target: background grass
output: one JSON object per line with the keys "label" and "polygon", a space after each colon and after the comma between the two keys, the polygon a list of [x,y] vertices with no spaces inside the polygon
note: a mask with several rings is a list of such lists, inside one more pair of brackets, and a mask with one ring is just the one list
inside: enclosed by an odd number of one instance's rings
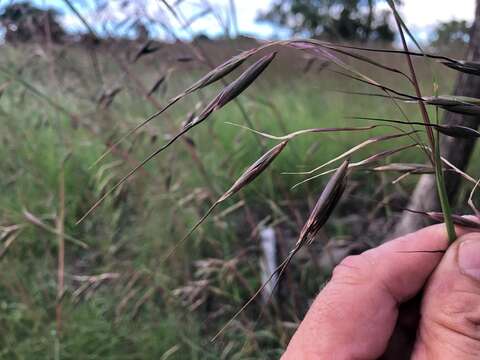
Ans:
{"label": "background grass", "polygon": [[[371,136],[393,132],[387,127],[365,132],[311,134],[295,139],[263,175],[216,210],[200,229],[165,262],[161,259],[206,210],[263,151],[277,143],[226,123],[246,124],[237,106],[232,102],[161,155],[114,192],[85,222],[75,227],[76,220],[135,163],[168,139],[202,99],[209,99],[219,87],[213,87],[193,95],[121,145],[128,158],[111,155],[94,168],[90,168],[109,143],[156,110],[111,56],[101,53],[99,58],[102,80],[95,75],[88,54],[80,48],[54,49],[53,55],[38,53],[36,48],[3,48],[1,63],[8,73],[0,74],[0,84],[8,83],[0,99],[0,226],[19,226],[18,235],[0,259],[0,356],[6,359],[61,358],[163,359],[278,358],[310,301],[328,277],[328,270],[320,261],[324,244],[339,248],[356,244],[368,247],[385,236],[393,220],[390,207],[376,207],[387,191],[401,204],[416,181],[413,176],[395,185],[389,183],[395,176],[361,172],[353,174],[348,193],[316,245],[296,259],[281,285],[277,299],[267,307],[256,301],[214,345],[208,341],[260,285],[258,224],[272,224],[279,240],[279,255],[286,254],[327,179],[320,178],[291,190],[292,186],[305,177],[281,173],[313,169]],[[269,70],[240,99],[256,129],[278,135],[305,128],[320,127],[364,126],[369,122],[344,119],[349,115],[400,118],[390,100],[340,93],[335,90],[373,91],[333,73],[317,64],[307,73],[301,72],[305,65],[302,55],[284,51]],[[168,48],[127,67],[148,87],[162,74],[172,71],[164,86],[153,97],[161,104],[197,79],[206,69],[159,59],[171,53]],[[62,298],[62,334],[57,334],[55,311],[57,300],[57,235],[32,223],[26,211],[54,230],[60,209],[59,185],[63,167],[65,186],[65,233],[89,245],[86,249],[66,240],[65,294]],[[432,69],[436,70],[441,93],[450,93],[455,72],[424,64],[422,60],[417,63],[426,94],[432,93]],[[106,109],[95,103],[101,90],[121,85],[122,91]],[[399,80],[376,70],[373,78],[409,92],[408,86]],[[389,161],[424,162],[423,154],[413,148]],[[353,156],[354,162],[386,147],[378,144]],[[403,68],[403,57],[378,55],[378,59]],[[112,278],[88,285],[87,277],[110,273]],[[413,121],[417,116],[415,104],[403,106]],[[407,144],[408,138],[388,142],[388,147]],[[367,65],[358,64],[362,71],[373,72]],[[69,114],[76,114],[81,124],[75,124]],[[27,87],[34,86],[48,101]],[[57,110],[51,103],[60,104],[66,111]],[[225,58],[232,50],[222,52]]]}

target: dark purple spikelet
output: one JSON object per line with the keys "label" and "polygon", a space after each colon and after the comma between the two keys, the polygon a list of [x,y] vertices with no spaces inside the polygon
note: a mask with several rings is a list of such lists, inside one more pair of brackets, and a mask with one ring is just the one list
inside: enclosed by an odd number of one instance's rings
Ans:
{"label": "dark purple spikelet", "polygon": [[296,245],[301,246],[306,242],[311,243],[318,232],[327,221],[335,207],[338,203],[346,187],[347,176],[349,161],[345,160],[330,179],[327,184],[310,215],[307,221],[303,227]]}

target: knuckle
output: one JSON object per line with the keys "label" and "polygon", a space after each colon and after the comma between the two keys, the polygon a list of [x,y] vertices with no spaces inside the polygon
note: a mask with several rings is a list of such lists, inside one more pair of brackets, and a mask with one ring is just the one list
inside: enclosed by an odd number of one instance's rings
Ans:
{"label": "knuckle", "polygon": [[370,262],[366,253],[359,255],[352,255],[345,258],[334,268],[332,276],[332,280],[344,283],[353,285],[365,282],[368,278],[372,267],[372,263]]}

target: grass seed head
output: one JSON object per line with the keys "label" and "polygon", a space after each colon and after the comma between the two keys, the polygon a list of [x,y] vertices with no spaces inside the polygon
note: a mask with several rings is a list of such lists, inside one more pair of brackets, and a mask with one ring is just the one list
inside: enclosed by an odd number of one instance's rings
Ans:
{"label": "grass seed head", "polygon": [[[452,217],[453,223],[456,225],[473,229],[480,230],[480,223],[471,219],[458,215],[453,214]],[[444,222],[445,220],[444,214],[440,212],[425,212],[425,215],[435,221],[440,222]]]}
{"label": "grass seed head", "polygon": [[154,84],[148,92],[147,95],[150,96],[156,92],[164,82],[166,78],[166,75],[162,75]]}
{"label": "grass seed head", "polygon": [[[455,225],[472,229],[480,230],[480,219],[474,221],[472,218],[466,217],[460,215],[452,214],[452,220]],[[430,211],[424,211],[409,209],[405,209],[405,211],[425,216],[434,221],[441,223],[445,222],[445,217],[444,213],[440,212]]]}
{"label": "grass seed head", "polygon": [[408,149],[412,148],[416,146],[416,144],[410,144],[398,148],[387,150],[382,151],[378,153],[374,154],[367,158],[357,163],[351,164],[350,167],[355,166],[363,166],[380,160],[393,155],[402,151]]}
{"label": "grass seed head", "polygon": [[327,184],[310,215],[307,221],[301,231],[297,245],[302,246],[307,241],[311,242],[326,222],[337,204],[345,189],[346,185],[347,176],[349,161],[345,160],[330,179]]}
{"label": "grass seed head", "polygon": [[222,195],[217,202],[218,203],[226,199],[237,192],[242,188],[251,182],[263,172],[282,151],[288,143],[288,140],[285,140],[269,150],[264,154],[250,166],[245,171],[237,180],[232,186],[229,190]]}
{"label": "grass seed head", "polygon": [[437,106],[447,111],[448,111],[465,115],[469,115],[480,116],[480,111],[479,100],[474,98],[460,97],[441,95],[442,96],[430,97],[424,97],[423,100],[426,104]]}
{"label": "grass seed head", "polygon": [[465,73],[475,75],[480,75],[480,64],[479,62],[459,61],[442,61],[441,63],[446,66],[452,69]]}
{"label": "grass seed head", "polygon": [[134,56],[132,60],[133,63],[137,61],[143,56],[157,51],[163,46],[158,45],[154,47],[154,42],[151,40],[149,40],[139,48],[139,49]]}
{"label": "grass seed head", "polygon": [[276,53],[272,53],[265,56],[252,65],[235,80],[224,88],[202,111],[189,125],[191,127],[197,125],[211,115],[211,113],[219,109],[234,99],[239,95],[263,72],[273,59]]}
{"label": "grass seed head", "polygon": [[404,163],[392,163],[385,165],[376,167],[371,170],[381,172],[391,172],[389,171],[396,172],[404,173],[421,174],[429,174],[434,173],[434,169],[430,166],[424,164]]}
{"label": "grass seed head", "polygon": [[209,72],[200,79],[187,90],[186,93],[192,92],[196,90],[207,86],[221,79],[233,71],[243,63],[247,58],[243,56],[238,56],[230,59],[225,62]]}
{"label": "grass seed head", "polygon": [[217,109],[222,107],[229,102],[234,99],[253,83],[257,78],[268,66],[276,55],[276,51],[263,57],[256,62],[252,65],[235,80],[230,84],[222,90],[216,100],[216,104],[215,108]]}
{"label": "grass seed head", "polygon": [[480,132],[479,132],[474,129],[465,126],[449,125],[438,125],[434,127],[442,134],[452,137],[456,138],[460,138],[475,139],[480,137]]}

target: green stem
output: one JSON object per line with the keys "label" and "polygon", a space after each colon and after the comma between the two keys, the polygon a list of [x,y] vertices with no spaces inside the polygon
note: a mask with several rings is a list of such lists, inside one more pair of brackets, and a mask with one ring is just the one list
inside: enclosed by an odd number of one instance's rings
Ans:
{"label": "green stem", "polygon": [[447,194],[444,174],[442,168],[442,163],[440,151],[440,147],[439,134],[437,130],[437,138],[435,144],[434,154],[435,158],[435,176],[438,194],[443,214],[444,214],[445,223],[449,240],[449,244],[453,243],[457,238],[454,225],[452,218],[452,213]]}
{"label": "green stem", "polygon": [[[428,114],[424,103],[420,100],[418,102],[425,125],[432,151],[433,158],[430,159],[435,169],[435,179],[437,187],[437,191],[444,217],[448,236],[449,244],[453,243],[456,239],[456,235],[452,217],[452,213],[447,194],[444,175],[442,167],[442,163],[440,149],[440,137],[437,129],[437,135],[435,139]],[[422,99],[420,88],[415,72],[414,66],[410,56],[409,51],[403,31],[403,22],[395,7],[393,0],[387,0],[394,14],[405,52],[407,61],[410,71],[417,98]]]}

